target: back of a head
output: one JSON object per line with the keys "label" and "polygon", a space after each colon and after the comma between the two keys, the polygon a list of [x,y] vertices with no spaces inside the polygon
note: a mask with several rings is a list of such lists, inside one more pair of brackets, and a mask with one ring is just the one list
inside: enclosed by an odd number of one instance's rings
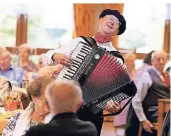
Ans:
{"label": "back of a head", "polygon": [[81,105],[82,99],[82,93],[81,89],[76,81],[70,80],[56,80],[49,84],[49,85],[46,91],[46,97],[49,104],[50,110],[52,115],[56,115],[57,113],[72,112],[76,112],[80,105]]}
{"label": "back of a head", "polygon": [[6,47],[0,47],[0,54],[1,54],[7,50]]}
{"label": "back of a head", "polygon": [[151,57],[154,51],[152,51],[146,55],[143,61],[143,63],[150,65],[151,65]]}
{"label": "back of a head", "polygon": [[30,100],[32,100],[32,96],[35,97],[39,97],[46,92],[45,91],[45,90],[49,83],[50,83],[55,79],[53,79],[49,77],[38,77],[36,78],[29,83],[27,90],[28,95]]}
{"label": "back of a head", "polygon": [[29,50],[30,49],[28,45],[29,44],[23,43],[25,44],[20,45],[18,49],[19,49],[19,52],[23,50]]}

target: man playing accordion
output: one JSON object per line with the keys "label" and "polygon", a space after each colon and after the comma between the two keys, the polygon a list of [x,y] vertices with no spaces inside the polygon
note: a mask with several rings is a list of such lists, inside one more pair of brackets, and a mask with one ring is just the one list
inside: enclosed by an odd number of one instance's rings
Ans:
{"label": "man playing accordion", "polygon": [[[111,42],[112,40],[112,36],[119,35],[121,35],[126,29],[126,22],[124,18],[117,10],[116,10],[107,9],[103,10],[99,16],[98,22],[97,23],[97,27],[93,38],[94,38],[98,46],[99,46],[106,49],[108,51],[116,51],[116,50],[112,44]],[[44,56],[42,61],[44,65],[59,64],[61,64],[65,66],[70,67],[72,63],[72,59],[69,57],[72,52],[76,46],[80,41],[85,42],[83,38],[79,37],[77,37],[71,41],[69,45],[65,46],[62,46],[61,48],[53,50],[48,51]],[[96,126],[98,134],[98,136],[100,136],[102,126],[103,122],[103,117],[101,117],[103,114],[103,112],[101,112],[95,115],[92,115],[88,110],[78,111],[78,117],[83,120],[90,121]],[[120,110],[120,104],[112,100],[109,101],[108,101],[105,109],[109,112],[112,113],[114,113]]]}

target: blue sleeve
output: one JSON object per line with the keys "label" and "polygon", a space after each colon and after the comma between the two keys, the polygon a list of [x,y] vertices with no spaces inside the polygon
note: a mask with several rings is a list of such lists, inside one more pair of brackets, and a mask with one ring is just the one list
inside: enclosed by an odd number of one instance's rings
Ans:
{"label": "blue sleeve", "polygon": [[21,67],[16,67],[15,69],[16,81],[21,85],[23,80],[24,74],[24,69],[20,68]]}

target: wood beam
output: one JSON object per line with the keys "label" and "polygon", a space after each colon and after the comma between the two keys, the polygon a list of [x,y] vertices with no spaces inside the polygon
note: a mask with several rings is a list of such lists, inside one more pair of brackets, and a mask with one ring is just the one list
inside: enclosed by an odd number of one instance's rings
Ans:
{"label": "wood beam", "polygon": [[26,14],[19,14],[17,15],[17,19],[16,34],[16,46],[19,46],[24,43],[27,43],[27,27],[28,15]]}

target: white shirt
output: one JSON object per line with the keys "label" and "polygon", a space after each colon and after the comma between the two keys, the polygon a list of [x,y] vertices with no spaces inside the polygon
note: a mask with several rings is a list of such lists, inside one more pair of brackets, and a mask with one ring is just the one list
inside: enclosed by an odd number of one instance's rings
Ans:
{"label": "white shirt", "polygon": [[[139,79],[137,80],[135,84],[136,84],[137,89],[137,93],[136,94],[132,100],[132,105],[139,120],[139,121],[143,121],[147,119],[145,115],[143,110],[142,103],[147,94],[148,90],[152,85],[152,83],[153,83],[151,78],[148,72],[146,71],[144,71],[141,75]],[[152,67],[160,77],[161,77],[161,73],[154,67]]]}
{"label": "white shirt", "polygon": [[[53,62],[52,57],[55,53],[62,53],[66,55],[70,55],[71,53],[80,41],[85,42],[83,38],[79,37],[74,39],[70,42],[70,43],[69,45],[65,45],[60,48],[54,50],[50,50],[43,56],[42,61],[43,65],[50,65],[54,64],[54,60]],[[97,42],[97,45],[103,48],[104,48],[109,51],[116,51],[116,50],[113,46],[111,42],[107,42],[109,43],[99,44]]]}

